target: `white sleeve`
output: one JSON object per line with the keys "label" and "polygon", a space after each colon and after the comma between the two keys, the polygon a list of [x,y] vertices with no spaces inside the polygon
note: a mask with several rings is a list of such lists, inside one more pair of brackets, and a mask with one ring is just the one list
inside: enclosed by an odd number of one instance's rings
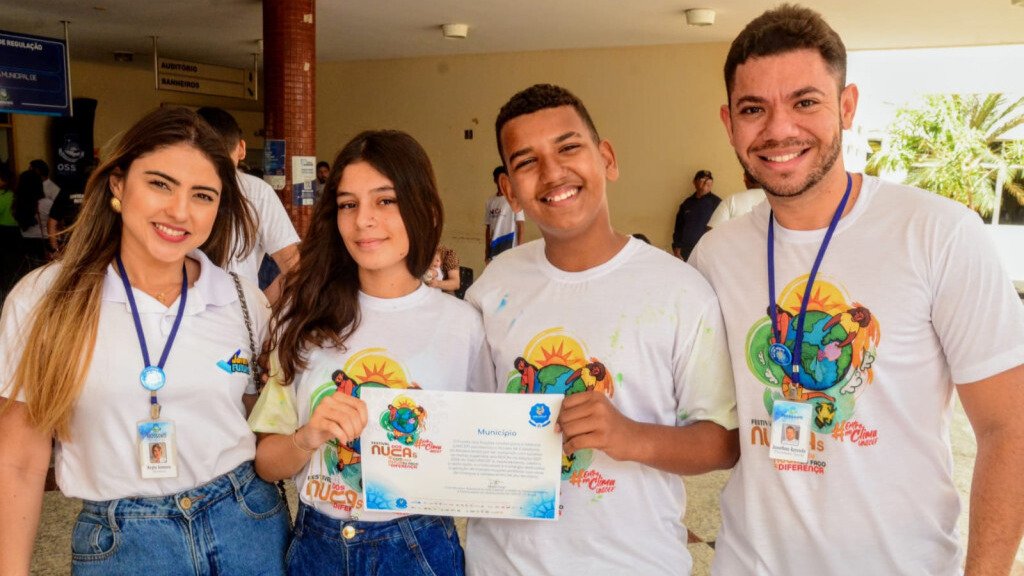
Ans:
{"label": "white sleeve", "polygon": [[467,386],[468,390],[474,392],[498,392],[495,381],[495,370],[490,351],[490,347],[484,333],[482,322],[478,320],[472,332],[471,341],[474,347],[470,350],[468,371],[469,379]]}
{"label": "white sleeve", "polygon": [[[0,319],[0,397],[8,397],[8,392],[13,386],[13,377],[22,356],[31,327],[30,323],[33,310],[48,290],[57,269],[50,270],[51,264],[28,275],[21,280],[7,296]],[[15,399],[20,402],[25,402],[25,392],[24,387]]]}
{"label": "white sleeve", "polygon": [[[474,350],[470,368],[471,379],[468,386],[469,391],[476,392],[499,392],[504,390],[498,390],[496,380],[496,369],[494,364],[490,345],[481,319],[474,331],[474,338],[478,348]],[[481,312],[481,299],[485,297],[484,290],[486,284],[478,280],[466,291],[465,302],[471,305],[479,319]]]}
{"label": "white sleeve", "polygon": [[733,198],[731,195],[730,197],[720,202],[709,219],[707,226],[713,228],[729,220],[732,212]]}
{"label": "white sleeve", "polygon": [[299,242],[299,237],[289,217],[285,208],[269,184],[259,179],[252,178],[253,188],[249,198],[256,212],[258,235],[266,253],[271,255],[291,245]]}
{"label": "white sleeve", "polygon": [[999,260],[996,250],[979,217],[969,213],[952,232],[942,250],[934,256],[932,323],[940,340],[954,383],[959,384],[979,381],[1024,363],[1024,308]]}
{"label": "white sleeve", "polygon": [[[704,303],[696,323],[687,332],[679,335],[679,341],[673,354],[673,369],[675,393],[677,401],[677,424],[685,425],[698,421],[712,421],[730,430],[738,427],[734,381],[724,322],[717,299],[713,296]],[[682,302],[694,306],[698,302]]]}

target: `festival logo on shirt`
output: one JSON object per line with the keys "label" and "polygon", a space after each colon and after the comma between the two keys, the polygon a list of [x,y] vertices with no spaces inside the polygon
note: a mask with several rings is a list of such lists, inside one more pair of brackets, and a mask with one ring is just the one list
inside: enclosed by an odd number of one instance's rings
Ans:
{"label": "festival logo on shirt", "polygon": [[[362,492],[360,442],[358,438],[350,443],[340,443],[334,438],[323,445],[321,452],[321,460],[310,471],[306,481],[306,493],[310,498],[332,502],[333,507],[348,511],[361,505]],[[395,360],[387,355],[384,348],[371,348],[357,352],[350,357],[343,367],[332,372],[331,380],[317,387],[312,391],[310,401],[310,416],[324,399],[339,391],[359,399],[362,388],[367,387],[404,389],[421,387],[408,379],[402,366]],[[408,421],[400,426],[408,428]]]}
{"label": "festival logo on shirt", "polygon": [[250,374],[250,360],[241,356],[241,349],[237,349],[227,360],[222,360],[217,362],[217,366],[229,374],[237,373]]}
{"label": "festival logo on shirt", "polygon": [[[614,381],[606,367],[599,359],[589,356],[583,344],[561,328],[551,328],[536,335],[527,345],[523,355],[514,359],[514,370],[509,372],[506,388],[507,393],[552,393],[566,396],[591,390],[602,391],[610,397],[614,396]],[[572,456],[562,456],[562,480],[568,480],[571,485],[588,489],[600,494],[612,492],[615,488],[615,479],[605,478],[599,471],[588,469],[593,460],[593,450],[577,450]]]}
{"label": "festival logo on shirt", "polygon": [[[856,401],[872,383],[874,376],[873,366],[881,333],[878,321],[868,308],[848,297],[843,290],[820,278],[815,281],[804,321],[803,340],[798,372],[790,374],[790,363],[773,357],[771,347],[776,340],[768,315],[755,323],[748,333],[746,343],[748,368],[765,387],[762,394],[766,417],[752,420],[750,443],[768,448],[770,433],[770,417],[775,400],[794,399],[812,405],[810,460],[806,463],[776,461],[776,468],[823,474],[827,465],[825,453],[829,436],[834,442],[849,442],[859,446],[872,446],[878,441],[877,432],[854,419]],[[808,276],[804,275],[790,282],[781,293],[777,305],[779,340],[790,351],[794,349],[798,316]]]}

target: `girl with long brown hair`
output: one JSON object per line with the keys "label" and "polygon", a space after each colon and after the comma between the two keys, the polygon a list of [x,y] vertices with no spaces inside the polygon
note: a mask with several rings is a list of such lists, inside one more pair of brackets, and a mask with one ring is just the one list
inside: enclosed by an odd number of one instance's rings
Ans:
{"label": "girl with long brown hair", "polygon": [[478,313],[467,304],[420,281],[431,262],[441,234],[443,214],[432,167],[423,149],[411,136],[394,130],[359,133],[338,155],[314,211],[312,224],[300,248],[299,266],[288,275],[271,323],[271,377],[249,422],[260,434],[256,460],[258,474],[270,481],[294,476],[301,503],[287,562],[288,573],[298,575],[346,569],[348,574],[463,574],[463,553],[451,518],[369,512],[363,507],[359,437],[367,422],[366,406],[359,398],[361,388],[376,387],[465,390],[470,379],[494,380]]}
{"label": "girl with long brown hair", "polygon": [[[266,302],[256,287],[239,283],[220,268],[231,252],[248,249],[254,230],[249,208],[237,187],[233,165],[217,135],[192,110],[168,106],[153,111],[124,133],[114,153],[94,171],[86,187],[83,209],[60,260],[28,275],[11,291],[0,322],[0,556],[9,572],[27,575],[54,438],[56,480],[64,494],[84,500],[72,534],[73,574],[278,574],[283,572],[283,554],[288,532],[287,507],[274,487],[254,476],[255,442],[245,423],[243,394],[256,392],[248,365],[268,316]],[[160,458],[152,458],[153,446],[159,445]]]}

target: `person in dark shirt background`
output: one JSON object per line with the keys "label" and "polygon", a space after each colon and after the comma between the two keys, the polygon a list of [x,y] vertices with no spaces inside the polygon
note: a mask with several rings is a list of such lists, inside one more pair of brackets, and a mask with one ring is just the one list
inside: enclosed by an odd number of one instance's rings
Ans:
{"label": "person in dark shirt background", "polygon": [[712,192],[714,180],[711,172],[707,170],[699,170],[695,175],[693,181],[695,192],[680,204],[676,217],[672,243],[673,254],[677,257],[687,260],[699,240],[708,229],[707,224],[712,214],[722,200]]}
{"label": "person in dark shirt background", "polygon": [[62,186],[52,205],[47,222],[47,239],[49,243],[50,250],[55,253],[67,242],[67,235],[62,233],[73,224],[77,218],[82,206],[84,185],[95,166],[94,164],[87,168],[82,178],[74,182],[69,182]]}

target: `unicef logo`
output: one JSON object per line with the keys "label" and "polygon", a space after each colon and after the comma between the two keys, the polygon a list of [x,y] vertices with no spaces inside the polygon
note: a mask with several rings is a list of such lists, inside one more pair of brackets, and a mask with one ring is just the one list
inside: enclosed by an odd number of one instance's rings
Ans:
{"label": "unicef logo", "polygon": [[403,509],[407,508],[408,504],[406,499],[402,498],[398,498],[395,503],[397,509]]}
{"label": "unicef logo", "polygon": [[777,364],[783,366],[787,366],[791,364],[792,360],[792,352],[783,344],[776,343],[769,346],[769,357]]}
{"label": "unicef logo", "polygon": [[530,424],[536,427],[544,427],[550,424],[551,412],[550,408],[545,404],[539,403],[530,408]]}

